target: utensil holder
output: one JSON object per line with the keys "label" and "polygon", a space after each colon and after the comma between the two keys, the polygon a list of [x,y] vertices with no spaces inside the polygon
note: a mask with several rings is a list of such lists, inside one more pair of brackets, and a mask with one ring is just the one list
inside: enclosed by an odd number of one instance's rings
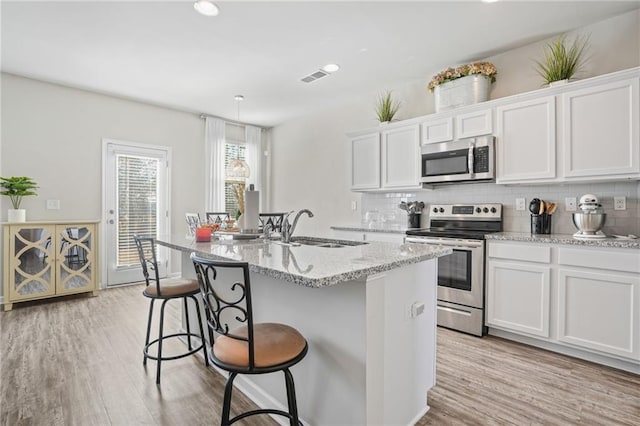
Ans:
{"label": "utensil holder", "polygon": [[531,234],[551,234],[551,215],[545,214],[544,213],[540,215],[531,215]]}
{"label": "utensil holder", "polygon": [[421,218],[421,213],[409,213],[408,216],[408,228],[420,228]]}

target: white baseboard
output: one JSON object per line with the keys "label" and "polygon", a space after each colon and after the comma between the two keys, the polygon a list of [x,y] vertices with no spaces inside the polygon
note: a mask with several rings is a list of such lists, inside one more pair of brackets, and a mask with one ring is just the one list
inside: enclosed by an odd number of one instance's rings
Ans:
{"label": "white baseboard", "polygon": [[413,426],[421,420],[423,416],[425,416],[430,409],[430,408],[428,405],[419,413],[409,422],[408,426]]}

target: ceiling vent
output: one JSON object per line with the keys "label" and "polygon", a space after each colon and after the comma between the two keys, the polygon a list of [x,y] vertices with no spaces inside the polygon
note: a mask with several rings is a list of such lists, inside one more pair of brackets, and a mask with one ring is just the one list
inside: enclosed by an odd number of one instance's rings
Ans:
{"label": "ceiling vent", "polygon": [[326,76],[330,74],[326,72],[321,70],[319,70],[315,72],[300,79],[300,80],[306,83],[310,83]]}

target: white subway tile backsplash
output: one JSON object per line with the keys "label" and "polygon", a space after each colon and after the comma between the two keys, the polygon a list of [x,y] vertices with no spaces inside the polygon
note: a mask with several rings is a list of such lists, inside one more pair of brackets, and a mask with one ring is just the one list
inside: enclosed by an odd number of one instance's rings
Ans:
{"label": "white subway tile backsplash", "polygon": [[[540,198],[550,202],[557,202],[559,206],[552,220],[552,233],[571,234],[576,232],[570,212],[564,210],[564,199],[569,196],[579,199],[582,195],[590,193],[599,197],[607,216],[604,233],[626,235],[630,233],[640,236],[640,183],[635,181],[606,183],[551,185],[519,186],[506,186],[490,183],[453,185],[431,190],[417,191],[413,193],[363,193],[362,198],[362,221],[367,211],[376,210],[384,214],[389,225],[406,225],[407,214],[398,208],[400,201],[422,201],[426,204],[485,203],[503,203],[504,230],[508,232],[530,232],[530,214],[528,210],[522,211],[515,210],[515,198],[525,197],[527,207],[532,198]],[[614,196],[626,196],[627,210],[613,210],[613,200]],[[428,206],[424,213],[423,224],[428,223]]]}

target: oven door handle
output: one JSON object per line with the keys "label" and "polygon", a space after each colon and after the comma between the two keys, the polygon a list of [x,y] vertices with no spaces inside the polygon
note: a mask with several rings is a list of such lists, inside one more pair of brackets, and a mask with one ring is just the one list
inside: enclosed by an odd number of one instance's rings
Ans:
{"label": "oven door handle", "polygon": [[408,237],[405,242],[412,243],[429,244],[446,246],[463,250],[468,250],[476,248],[481,248],[483,245],[483,241],[473,240],[451,240],[451,241],[439,239],[417,238],[412,238]]}

